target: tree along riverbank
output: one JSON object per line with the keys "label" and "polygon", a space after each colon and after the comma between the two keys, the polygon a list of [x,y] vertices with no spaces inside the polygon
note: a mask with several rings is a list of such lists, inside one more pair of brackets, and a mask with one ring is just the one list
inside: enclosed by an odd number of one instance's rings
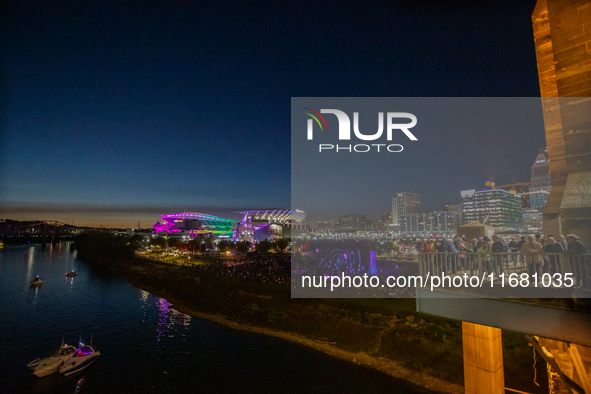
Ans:
{"label": "tree along riverbank", "polygon": [[[463,392],[463,356],[461,322],[415,312],[415,299],[291,299],[289,286],[220,277],[211,272],[194,271],[190,268],[133,258],[133,251],[120,241],[114,241],[114,254],[102,252],[100,257],[90,252],[96,248],[78,243],[79,258],[88,263],[101,265],[121,274],[135,286],[167,299],[180,311],[196,317],[206,318],[234,328],[276,336],[308,346],[337,357],[368,366],[434,391],[453,393]],[[532,393],[547,391],[547,375],[544,361],[537,356],[536,364],[538,388],[534,382],[534,354],[523,334],[503,332],[505,387]]]}

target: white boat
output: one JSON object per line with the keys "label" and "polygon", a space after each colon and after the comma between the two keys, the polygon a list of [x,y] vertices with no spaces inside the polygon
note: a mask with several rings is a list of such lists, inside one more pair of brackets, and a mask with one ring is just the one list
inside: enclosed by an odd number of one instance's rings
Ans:
{"label": "white boat", "polygon": [[35,286],[39,285],[43,283],[43,281],[41,277],[37,276],[37,277],[30,281],[30,285],[33,286]]}
{"label": "white boat", "polygon": [[81,344],[74,356],[64,362],[62,366],[59,368],[59,372],[67,376],[71,375],[80,371],[86,368],[92,364],[97,360],[100,353],[95,346]]}
{"label": "white boat", "polygon": [[27,366],[32,369],[34,374],[39,377],[43,377],[58,372],[60,367],[68,360],[76,355],[77,351],[76,347],[67,345],[63,345],[47,358],[39,358],[30,362]]}

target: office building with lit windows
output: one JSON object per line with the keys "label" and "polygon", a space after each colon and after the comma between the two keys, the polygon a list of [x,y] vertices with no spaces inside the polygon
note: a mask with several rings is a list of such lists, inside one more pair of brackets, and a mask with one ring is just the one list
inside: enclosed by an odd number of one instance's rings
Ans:
{"label": "office building with lit windows", "polygon": [[461,192],[462,204],[462,213],[464,223],[477,222],[486,224],[494,227],[495,231],[513,230],[518,231],[523,231],[523,220],[521,202],[521,198],[514,192],[510,192],[502,189],[498,189],[477,191],[473,189],[471,190],[465,190]]}
{"label": "office building with lit windows", "polygon": [[429,237],[435,235],[454,235],[457,229],[460,225],[460,218],[461,216],[459,212],[448,212],[440,211],[437,212],[411,213],[400,215],[399,219],[400,227],[400,234],[405,235],[427,236]]}
{"label": "office building with lit windows", "polygon": [[462,213],[462,204],[448,203],[443,203],[438,207],[437,211],[446,212],[454,212],[458,213],[460,217],[459,224],[460,225],[464,223]]}
{"label": "office building with lit windows", "polygon": [[421,211],[420,195],[413,193],[404,192],[400,193],[397,193],[395,197],[392,198],[392,226],[400,226],[399,220],[401,215],[412,213],[420,213]]}
{"label": "office building with lit windows", "polygon": [[531,168],[531,180],[529,189],[530,195],[530,207],[534,209],[543,209],[548,198],[551,187],[551,178],[549,170],[549,160],[545,150],[541,149],[538,154],[534,163]]}
{"label": "office building with lit windows", "polygon": [[523,220],[523,229],[525,233],[532,234],[537,234],[543,232],[543,215],[541,211],[537,209],[530,208],[524,209],[522,214]]}
{"label": "office building with lit windows", "polygon": [[355,213],[350,213],[340,216],[339,216],[336,230],[342,232],[346,232],[367,231],[367,221],[365,216]]}

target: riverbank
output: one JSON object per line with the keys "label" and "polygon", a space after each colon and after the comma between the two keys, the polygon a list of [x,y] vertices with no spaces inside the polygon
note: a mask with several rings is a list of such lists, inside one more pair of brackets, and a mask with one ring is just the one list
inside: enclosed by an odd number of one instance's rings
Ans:
{"label": "riverbank", "polygon": [[334,343],[310,339],[294,333],[275,330],[241,324],[218,315],[204,314],[181,302],[175,303],[174,295],[166,299],[173,302],[173,307],[181,312],[194,317],[205,319],[221,324],[234,329],[256,333],[276,337],[303,345],[325,353],[331,356],[375,369],[395,378],[403,379],[415,385],[437,392],[455,394],[460,394],[464,392],[464,386],[456,384],[436,378],[428,374],[411,370],[403,367],[394,361],[386,359],[382,357],[377,358],[369,355],[363,351],[357,353],[341,349]]}
{"label": "riverbank", "polygon": [[[283,330],[267,326],[259,319],[252,319],[253,312],[274,311],[270,305],[274,299],[272,294],[278,289],[267,289],[260,294],[249,291],[249,284],[237,282],[229,285],[234,288],[235,306],[244,305],[247,313],[228,316],[222,313],[205,313],[203,309],[211,309],[211,305],[207,308],[185,300],[179,296],[178,291],[164,287],[154,286],[151,280],[146,281],[148,272],[158,271],[162,275],[176,276],[176,274],[200,279],[196,282],[203,286],[202,280],[215,281],[213,277],[203,278],[204,273],[194,274],[191,269],[148,262],[142,259],[118,267],[117,272],[122,273],[127,280],[135,286],[151,292],[155,295],[167,299],[178,311],[192,316],[209,320],[236,329],[277,337],[312,348],[338,358],[376,369],[395,378],[403,379],[417,386],[442,393],[459,394],[464,392],[463,386],[434,376],[426,372],[408,368],[401,363],[378,355],[380,353],[370,354],[365,350],[351,348],[351,344],[346,345],[333,340],[339,340],[338,336],[332,335],[327,331],[329,327],[325,327],[324,336],[312,335],[303,335],[297,332]],[[428,323],[410,318],[402,318],[396,315],[390,317],[389,328],[391,329],[398,323],[407,327],[423,325]],[[338,323],[344,330],[357,326],[355,317],[344,317]],[[310,325],[318,325],[318,316],[309,320]],[[289,296],[289,287],[283,289]],[[325,305],[326,309],[331,310],[330,305]],[[253,325],[254,320],[259,320],[258,324]],[[399,310],[409,309],[405,306]],[[334,307],[333,314],[338,311]],[[302,300],[293,300],[297,303]]]}
{"label": "riverbank", "polygon": [[[167,299],[179,311],[197,317],[207,319],[237,329],[278,337],[310,347],[336,357],[379,370],[393,377],[404,379],[419,387],[450,394],[463,392],[463,359],[461,323],[415,312],[415,299],[291,299],[289,287],[272,283],[264,283],[221,277],[211,272],[193,271],[192,268],[144,259],[127,258],[114,260],[90,259],[84,260],[92,264],[99,264],[119,273],[135,286]],[[518,334],[503,331],[505,386],[532,393],[542,392],[533,382],[532,354],[525,338]],[[545,379],[544,363],[539,359],[536,368],[539,381]]]}

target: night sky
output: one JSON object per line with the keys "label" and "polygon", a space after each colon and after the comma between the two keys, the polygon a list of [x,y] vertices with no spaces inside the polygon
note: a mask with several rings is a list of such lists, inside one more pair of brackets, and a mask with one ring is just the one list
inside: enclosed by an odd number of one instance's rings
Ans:
{"label": "night sky", "polygon": [[[118,1],[106,2],[52,1],[39,2],[19,0],[4,8],[2,14],[2,129],[0,149],[0,218],[58,220],[90,225],[148,227],[157,219],[156,215],[185,210],[232,216],[232,210],[290,206],[290,98],[309,96],[376,96],[425,97],[470,96],[531,97],[540,95],[531,20],[535,2],[421,2],[421,6],[406,1],[322,2],[248,2]],[[532,132],[530,146],[523,146],[523,158],[516,163],[515,173],[498,175],[497,183],[526,180],[538,149],[545,144],[544,133]],[[427,158],[421,161],[405,186],[424,196],[428,209],[434,209],[438,199],[420,174],[433,174],[437,164]],[[478,188],[488,175],[467,167],[461,173]],[[455,149],[454,140],[442,138],[441,149]],[[383,210],[390,209],[390,201],[385,200]]]}

